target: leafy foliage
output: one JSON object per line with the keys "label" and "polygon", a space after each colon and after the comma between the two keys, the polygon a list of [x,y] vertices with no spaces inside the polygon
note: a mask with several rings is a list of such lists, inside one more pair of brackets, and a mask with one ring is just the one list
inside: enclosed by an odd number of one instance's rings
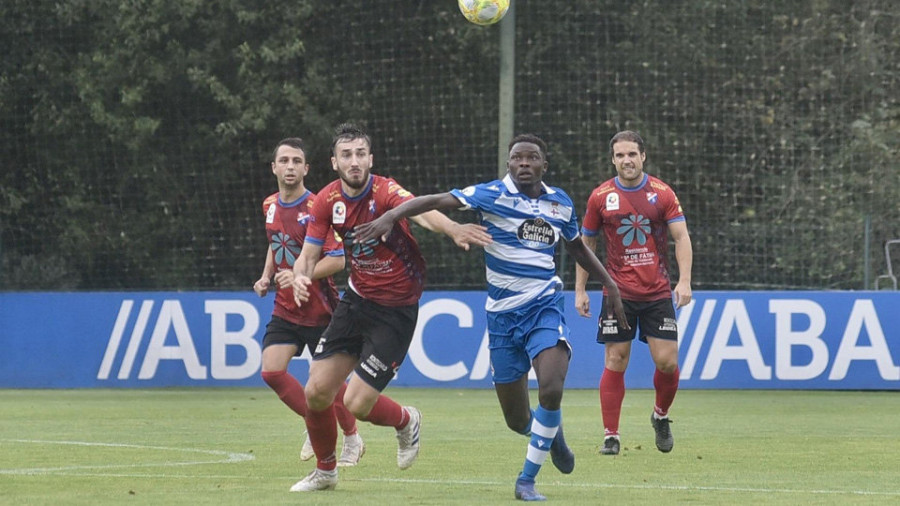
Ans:
{"label": "leafy foliage", "polygon": [[[275,190],[268,164],[272,145],[283,136],[301,135],[311,144],[309,187],[318,189],[333,177],[328,154],[331,127],[344,120],[362,121],[373,134],[377,172],[394,177],[415,193],[433,193],[496,177],[498,30],[466,24],[453,3],[379,0],[347,6],[315,1],[163,0],[30,2],[9,0],[0,4],[0,40],[7,51],[0,63],[0,217],[1,289],[199,289],[248,287],[261,268],[265,248],[258,203]],[[873,273],[885,271],[879,245],[900,235],[900,4],[889,0],[808,0],[786,4],[752,0],[617,3],[583,0],[542,2],[517,0],[516,130],[542,134],[551,144],[550,184],[563,187],[582,206],[592,186],[613,175],[605,144],[617,129],[638,129],[648,142],[649,170],[674,186],[686,210],[695,250],[695,288],[862,288],[866,259],[863,254],[865,216],[872,216]],[[431,288],[480,288],[483,282],[481,255],[458,253],[447,239],[418,232],[429,263]],[[570,262],[563,277],[574,279]]]}

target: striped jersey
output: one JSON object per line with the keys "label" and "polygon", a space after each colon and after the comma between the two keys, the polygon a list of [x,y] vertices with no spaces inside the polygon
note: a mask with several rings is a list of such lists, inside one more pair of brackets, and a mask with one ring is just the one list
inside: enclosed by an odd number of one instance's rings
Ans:
{"label": "striped jersey", "polygon": [[579,237],[579,229],[573,203],[569,196],[560,189],[542,184],[544,192],[535,200],[519,192],[512,178],[508,175],[503,179],[451,191],[465,209],[479,211],[481,224],[486,226],[494,242],[484,247],[488,290],[486,308],[487,312],[502,312],[518,308],[536,299],[562,289],[562,282],[556,272],[554,254],[560,239],[571,241]]}

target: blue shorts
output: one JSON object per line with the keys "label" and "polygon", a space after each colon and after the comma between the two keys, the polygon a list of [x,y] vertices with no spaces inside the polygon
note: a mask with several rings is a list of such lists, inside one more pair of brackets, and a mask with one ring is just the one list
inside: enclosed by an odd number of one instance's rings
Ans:
{"label": "blue shorts", "polygon": [[487,318],[492,376],[494,383],[510,383],[518,380],[529,372],[532,366],[532,361],[538,354],[546,349],[554,347],[561,341],[565,342],[571,358],[571,347],[568,342],[569,330],[566,324],[564,313],[564,297],[561,292],[537,300],[525,306],[504,312],[487,312]]}

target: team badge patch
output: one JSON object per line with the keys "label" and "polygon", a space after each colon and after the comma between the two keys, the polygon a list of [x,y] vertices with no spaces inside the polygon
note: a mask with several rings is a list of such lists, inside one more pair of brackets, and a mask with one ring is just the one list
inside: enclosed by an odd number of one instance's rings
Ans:
{"label": "team badge patch", "polygon": [[619,198],[618,194],[614,192],[610,192],[606,198],[606,211],[614,211],[619,210],[620,205],[619,202]]}
{"label": "team badge patch", "polygon": [[334,203],[332,211],[332,220],[333,224],[344,224],[346,219],[346,204],[342,201],[338,201]]}
{"label": "team badge patch", "polygon": [[554,217],[559,217],[560,215],[559,207],[559,203],[557,202],[552,202],[551,207],[550,214]]}
{"label": "team badge patch", "polygon": [[648,192],[646,195],[648,201],[652,204],[656,204],[658,200],[658,194],[655,192]]}

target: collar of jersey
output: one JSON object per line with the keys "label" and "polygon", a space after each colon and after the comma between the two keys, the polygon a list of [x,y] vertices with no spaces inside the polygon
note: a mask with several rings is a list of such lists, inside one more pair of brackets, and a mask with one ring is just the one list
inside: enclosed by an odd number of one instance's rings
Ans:
{"label": "collar of jersey", "polygon": [[342,197],[346,200],[350,201],[354,201],[359,200],[368,195],[370,191],[374,181],[375,175],[370,173],[369,180],[364,190],[358,195],[354,197],[348,196],[344,191],[341,185],[341,191]]}
{"label": "collar of jersey", "polygon": [[285,203],[281,198],[279,193],[277,198],[279,206],[286,208],[290,208],[299,205],[307,199],[311,193],[310,189],[306,191],[301,197],[294,201],[290,203]]}
{"label": "collar of jersey", "polygon": [[[507,174],[502,181],[506,187],[508,192],[512,194],[518,194],[520,193],[514,182],[509,174]],[[541,183],[544,194],[551,194],[555,193],[555,190],[548,186],[542,181]]]}
{"label": "collar of jersey", "polygon": [[625,187],[620,184],[619,177],[617,176],[613,179],[616,186],[619,190],[626,191],[626,192],[637,191],[643,188],[647,183],[649,179],[649,175],[646,173],[643,174],[643,179],[639,185],[635,187]]}

